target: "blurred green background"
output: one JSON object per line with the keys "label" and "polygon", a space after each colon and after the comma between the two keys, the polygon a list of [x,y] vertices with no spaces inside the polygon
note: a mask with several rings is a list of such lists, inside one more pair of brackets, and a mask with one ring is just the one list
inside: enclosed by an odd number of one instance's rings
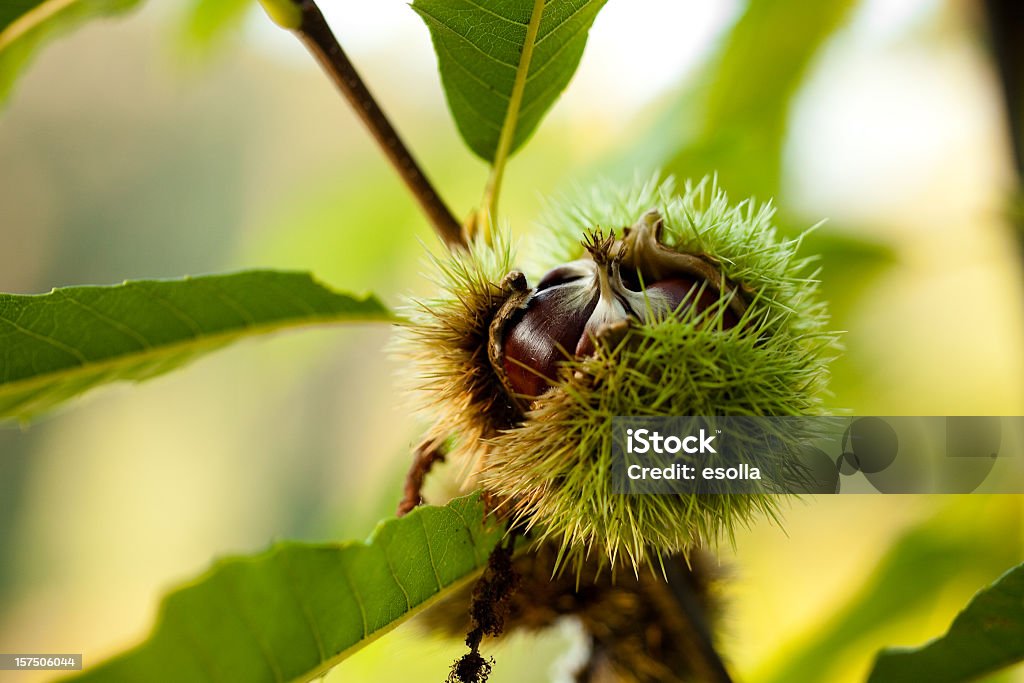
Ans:
{"label": "blurred green background", "polygon": [[[527,242],[544,198],[603,175],[624,181],[659,167],[689,177],[715,172],[733,197],[775,198],[781,227],[790,233],[828,218],[808,247],[824,254],[822,280],[847,351],[835,369],[833,405],[866,414],[1024,414],[1024,277],[1009,207],[1017,189],[998,80],[986,45],[983,6],[960,0],[768,1],[612,0],[596,23],[578,75],[531,143],[511,162],[502,203],[516,234]],[[309,269],[341,290],[374,291],[394,305],[407,293],[428,293],[423,256],[439,244],[358,122],[293,38],[275,29],[250,2],[153,1],[125,20],[93,23],[47,47],[31,65],[0,117],[0,291],[30,294],[57,286],[263,267]],[[162,593],[224,554],[256,551],[279,537],[320,540],[364,537],[396,504],[410,449],[422,427],[398,389],[401,364],[382,352],[388,329],[322,329],[246,343],[147,384],[104,388],[24,430],[0,427],[0,652],[84,652],[87,665],[143,637]],[[848,496],[793,502],[783,530],[764,522],[723,544],[723,649],[742,681],[861,681],[879,646],[918,644],[941,633],[974,591],[1023,558],[1022,501],[1018,496]],[[400,0],[336,1],[324,5],[350,55],[459,215],[467,214],[479,199],[487,169],[462,146],[445,108],[427,30]],[[464,645],[424,635],[414,620],[344,663],[327,680],[439,680]],[[550,633],[495,646],[495,683],[549,679],[580,646],[580,635],[568,624]],[[43,681],[46,675],[0,673],[0,680]],[[436,476],[429,490],[436,500],[451,492]],[[1024,680],[1010,671],[992,680]]]}

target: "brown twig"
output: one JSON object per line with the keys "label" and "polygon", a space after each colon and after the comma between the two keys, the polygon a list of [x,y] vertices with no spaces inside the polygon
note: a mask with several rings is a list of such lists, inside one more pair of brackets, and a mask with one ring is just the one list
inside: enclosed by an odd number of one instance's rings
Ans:
{"label": "brown twig", "polygon": [[1003,99],[1016,174],[1016,195],[1013,199],[1011,219],[1017,232],[1020,255],[1024,258],[1024,9],[1018,0],[986,0],[989,35],[997,73],[1002,87]]}
{"label": "brown twig", "polygon": [[666,582],[662,585],[672,597],[671,601],[677,609],[673,609],[674,615],[682,622],[684,630],[690,636],[687,640],[694,668],[701,674],[701,679],[710,683],[732,683],[732,679],[714,644],[709,624],[688,577],[681,564],[674,562],[667,562],[664,566]]}
{"label": "brown twig", "polygon": [[986,0],[989,33],[996,69],[1000,79],[1008,127],[1011,138],[1013,156],[1018,173],[1024,173],[1024,41],[1024,7],[1016,0]]}
{"label": "brown twig", "polygon": [[462,227],[425,175],[376,101],[341,47],[314,0],[300,0],[295,3],[301,10],[301,23],[294,31],[321,65],[358,114],[420,205],[436,231],[450,248],[467,245]]}
{"label": "brown twig", "polygon": [[445,457],[443,441],[428,439],[418,445],[414,453],[414,459],[406,476],[403,497],[397,509],[397,516],[401,517],[408,513],[422,502],[422,488],[426,476],[437,462],[443,461]]}

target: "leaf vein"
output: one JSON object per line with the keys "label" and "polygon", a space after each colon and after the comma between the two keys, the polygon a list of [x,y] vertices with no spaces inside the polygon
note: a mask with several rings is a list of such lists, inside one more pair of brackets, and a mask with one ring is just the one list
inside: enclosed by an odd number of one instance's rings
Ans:
{"label": "leaf vein", "polygon": [[538,47],[551,36],[556,34],[564,26],[571,21],[583,11],[592,6],[592,0],[586,0],[549,30],[535,42],[535,47]]}
{"label": "leaf vein", "polygon": [[[466,529],[469,533],[471,541],[476,541],[474,540],[472,532],[472,528],[462,511],[455,507],[449,508],[458,515]],[[481,561],[481,557],[479,554],[479,549],[475,542],[473,542],[475,559],[479,564]]]}
{"label": "leaf vein", "polygon": [[286,584],[289,592],[293,599],[299,607],[305,622],[309,628],[317,647],[319,660],[322,662],[328,659],[319,626],[313,617],[312,612],[296,588],[298,583],[291,565],[290,554],[282,550],[280,554],[285,574],[288,580]]}
{"label": "leaf vein", "polygon": [[517,65],[497,58],[489,53],[466,35],[445,23],[440,19],[423,8],[417,8],[422,15],[431,19],[434,24],[456,38],[469,45],[487,59],[496,64],[506,67],[514,72],[517,68]]}
{"label": "leaf vein", "polygon": [[255,327],[257,324],[251,314],[243,305],[227,294],[220,288],[211,282],[207,282],[209,288],[215,296],[238,314],[248,327]]}
{"label": "leaf vein", "polygon": [[587,22],[581,22],[565,41],[546,61],[537,65],[537,69],[531,74],[526,79],[528,83],[547,69],[568,46],[572,45],[573,41],[580,33],[585,31],[588,27]]}
{"label": "leaf vein", "polygon": [[0,321],[7,323],[17,331],[37,340],[41,341],[69,354],[78,360],[81,365],[85,365],[89,363],[89,359],[76,349],[48,336],[35,332],[16,323],[8,318],[0,318]]}
{"label": "leaf vein", "polygon": [[[454,57],[447,47],[438,46],[437,50],[442,51],[452,59],[452,64],[458,68],[462,72],[491,92],[507,102],[510,98],[510,96],[496,88],[478,76]],[[483,118],[487,119],[487,123],[491,124],[489,117],[485,117],[483,113],[478,110],[474,110]]]}
{"label": "leaf vein", "polygon": [[368,634],[368,623],[365,608],[361,597],[348,572],[348,567],[342,566],[342,575],[359,608],[361,618],[362,630],[362,638],[365,639]]}
{"label": "leaf vein", "polygon": [[283,683],[283,677],[278,664],[274,658],[271,650],[260,636],[258,627],[252,621],[243,606],[243,602],[236,593],[236,586],[230,582],[225,593],[232,604],[240,621],[245,628],[246,632],[250,635],[275,678],[278,683]]}
{"label": "leaf vein", "polygon": [[176,305],[170,300],[160,295],[151,288],[147,288],[146,294],[169,311],[189,328],[193,334],[193,339],[197,338],[203,335],[204,331],[194,319]]}
{"label": "leaf vein", "polygon": [[463,0],[468,4],[484,13],[495,17],[518,27],[526,28],[528,26],[528,22],[521,22],[498,13],[473,0]]}
{"label": "leaf vein", "polygon": [[[476,106],[471,97],[461,90],[461,88],[457,88],[455,91],[465,106],[476,114],[479,119],[479,122],[496,131],[500,131],[501,125],[493,121],[491,117],[483,112]],[[447,52],[446,48],[440,48],[438,49]]]}
{"label": "leaf vein", "polygon": [[130,337],[140,344],[143,350],[150,350],[152,346],[151,342],[136,331],[103,313],[95,308],[83,302],[75,297],[67,290],[58,290],[64,299],[85,310],[92,314],[97,319],[121,333]]}
{"label": "leaf vein", "polygon": [[409,595],[404,586],[402,585],[398,575],[393,565],[389,550],[389,545],[382,548],[386,563],[392,579],[403,595],[406,602],[406,611],[409,611],[412,607],[412,603]]}
{"label": "leaf vein", "polygon": [[433,554],[433,549],[431,545],[425,522],[423,519],[422,515],[419,515],[420,527],[423,533],[428,553],[428,556],[437,586],[439,592],[443,587],[443,586]]}

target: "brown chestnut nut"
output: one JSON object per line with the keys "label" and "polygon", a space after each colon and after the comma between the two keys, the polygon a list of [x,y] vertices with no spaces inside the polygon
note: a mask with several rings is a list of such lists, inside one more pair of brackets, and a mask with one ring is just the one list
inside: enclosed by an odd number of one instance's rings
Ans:
{"label": "brown chestnut nut", "polygon": [[509,321],[503,346],[503,366],[508,381],[515,393],[534,398],[544,391],[556,375],[556,363],[568,357],[577,347],[585,326],[597,303],[596,297],[586,298],[587,292],[571,284],[562,284],[535,292],[527,302],[527,307],[521,310]]}
{"label": "brown chestnut nut", "polygon": [[[702,313],[717,303],[719,299],[719,293],[696,277],[684,276],[657,281],[646,288],[646,293],[650,299],[663,298],[673,312],[680,314],[686,311],[694,310],[696,315]],[[730,329],[739,323],[739,317],[733,307],[726,307],[722,316],[722,324],[724,329]]]}
{"label": "brown chestnut nut", "polygon": [[[643,322],[694,309],[701,313],[718,300],[718,293],[700,279],[690,276],[668,278],[652,283],[643,291],[637,291],[624,284],[616,251],[621,242],[595,237],[588,247],[592,258],[567,263],[546,273],[523,308],[511,317],[505,330],[503,344],[503,369],[510,387],[519,395],[531,398],[541,395],[556,379],[558,363],[572,357],[585,357],[595,353],[597,340],[605,330],[631,320]],[[736,316],[728,309],[723,320],[727,328],[736,324]]]}

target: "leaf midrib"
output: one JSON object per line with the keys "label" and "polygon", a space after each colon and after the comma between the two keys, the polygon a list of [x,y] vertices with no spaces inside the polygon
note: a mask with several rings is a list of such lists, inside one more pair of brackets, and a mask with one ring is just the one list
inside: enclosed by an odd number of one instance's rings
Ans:
{"label": "leaf midrib", "polygon": [[486,189],[484,205],[487,209],[490,218],[485,223],[487,240],[490,241],[490,223],[498,218],[498,203],[505,166],[508,160],[520,122],[520,110],[525,92],[534,50],[545,9],[545,0],[534,0],[534,5],[519,61],[504,120],[495,152],[492,173]]}

